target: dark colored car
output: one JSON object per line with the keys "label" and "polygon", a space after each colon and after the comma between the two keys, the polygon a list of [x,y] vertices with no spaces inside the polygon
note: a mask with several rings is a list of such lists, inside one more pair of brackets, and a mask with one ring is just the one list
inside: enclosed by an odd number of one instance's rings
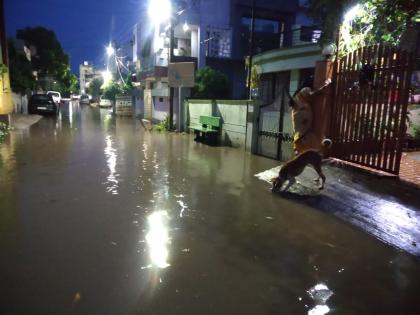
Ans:
{"label": "dark colored car", "polygon": [[29,114],[57,114],[58,112],[58,107],[51,96],[46,94],[35,94],[30,97],[30,98],[28,106],[28,110]]}

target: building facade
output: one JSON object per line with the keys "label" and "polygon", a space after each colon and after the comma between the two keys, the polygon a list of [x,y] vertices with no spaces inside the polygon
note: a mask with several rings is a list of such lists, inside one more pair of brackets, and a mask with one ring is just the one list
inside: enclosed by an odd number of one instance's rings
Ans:
{"label": "building facade", "polygon": [[[172,44],[173,50],[172,62],[194,62],[197,69],[209,66],[226,74],[229,79],[231,98],[241,99],[247,97],[247,91],[246,84],[247,72],[245,65],[246,56],[252,55],[289,46],[298,42],[293,31],[302,26],[306,27],[312,23],[306,16],[302,1],[295,0],[283,1],[256,0],[254,10],[255,24],[252,50],[250,46],[250,40],[253,5],[253,0],[186,0],[173,2],[172,27],[168,22],[157,25],[147,14],[147,8],[143,9],[144,15],[133,31],[133,60],[144,89],[144,105],[145,115],[151,118],[160,118],[154,112],[164,113],[169,111],[169,93],[167,81],[167,68],[171,53],[171,34],[173,38]],[[312,31],[308,28],[305,41],[311,41]],[[175,92],[175,105],[179,90]]]}
{"label": "building facade", "polygon": [[95,70],[94,66],[86,61],[84,63],[79,66],[79,75],[80,93],[81,95],[87,93],[87,89],[90,83],[91,82],[96,78],[101,78],[101,74],[99,71]]}
{"label": "building facade", "polygon": [[7,44],[5,28],[4,17],[4,13],[3,0],[0,0],[0,119],[7,120],[3,117],[1,115],[6,115],[12,112],[12,100],[10,84],[8,65]]}

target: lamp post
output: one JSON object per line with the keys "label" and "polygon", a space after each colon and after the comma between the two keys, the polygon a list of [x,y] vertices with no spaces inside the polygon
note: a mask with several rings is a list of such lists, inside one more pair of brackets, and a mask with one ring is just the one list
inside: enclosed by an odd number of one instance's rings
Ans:
{"label": "lamp post", "polygon": [[109,43],[109,44],[106,48],[106,52],[108,57],[111,57],[115,52],[115,50],[111,43]]}

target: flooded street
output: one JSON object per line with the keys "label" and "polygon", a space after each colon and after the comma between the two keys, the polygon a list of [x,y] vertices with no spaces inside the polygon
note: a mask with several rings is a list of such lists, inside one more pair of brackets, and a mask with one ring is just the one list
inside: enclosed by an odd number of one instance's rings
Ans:
{"label": "flooded street", "polygon": [[420,262],[418,258],[387,245],[352,225],[316,208],[270,193],[269,185],[256,178],[255,174],[276,166],[278,162],[226,147],[212,147],[196,143],[190,135],[149,133],[144,130],[139,121],[111,116],[106,110],[72,104],[63,106],[59,118],[46,117],[28,130],[14,130],[0,149],[0,314],[328,314],[420,314]]}

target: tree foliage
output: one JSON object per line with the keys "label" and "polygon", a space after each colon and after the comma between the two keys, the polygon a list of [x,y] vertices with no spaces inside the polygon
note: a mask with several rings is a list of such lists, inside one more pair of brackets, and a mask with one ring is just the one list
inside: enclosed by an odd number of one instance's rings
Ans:
{"label": "tree foliage", "polygon": [[132,74],[133,73],[129,72],[128,73],[125,77],[124,82],[120,83],[122,84],[121,89],[121,93],[125,95],[130,95],[132,92],[134,88],[132,81]]}
{"label": "tree foliage", "polygon": [[103,89],[103,94],[106,99],[111,99],[109,100],[115,101],[116,95],[122,94],[122,90],[120,85],[116,82],[115,81],[111,81],[110,83],[106,85]]}
{"label": "tree foliage", "polygon": [[415,24],[420,15],[420,2],[417,0],[396,0],[392,1],[384,0],[366,0],[362,1],[348,0],[336,1],[338,0],[307,0],[310,15],[320,24],[323,30],[322,43],[334,42],[335,37],[342,23],[345,12],[358,3],[361,5],[361,10],[352,23],[349,24],[343,31],[348,33],[354,40],[354,46],[383,42],[393,45],[399,45],[402,36],[407,29]]}
{"label": "tree foliage", "polygon": [[9,65],[10,71],[10,79],[12,88],[14,92],[21,94],[25,94],[29,90],[34,89],[35,79],[32,72],[32,66],[30,61],[22,54],[17,53],[12,40],[9,39],[8,42]]}
{"label": "tree foliage", "polygon": [[198,98],[214,99],[219,98],[227,98],[229,95],[229,82],[227,76],[221,72],[213,69],[207,66],[196,71],[196,81],[195,86],[193,90],[193,97]]}
{"label": "tree foliage", "polygon": [[71,72],[69,62],[69,57],[64,51],[54,32],[43,27],[29,27],[18,30],[16,34],[16,38],[24,40],[27,45],[36,47],[36,55],[31,59],[32,69],[37,72],[39,87],[45,90],[53,89],[62,92],[66,92],[75,91],[77,86],[77,77]]}
{"label": "tree foliage", "polygon": [[88,88],[87,89],[87,93],[92,95],[92,97],[96,98],[102,94],[102,90],[103,80],[99,78],[94,78],[90,83]]}

